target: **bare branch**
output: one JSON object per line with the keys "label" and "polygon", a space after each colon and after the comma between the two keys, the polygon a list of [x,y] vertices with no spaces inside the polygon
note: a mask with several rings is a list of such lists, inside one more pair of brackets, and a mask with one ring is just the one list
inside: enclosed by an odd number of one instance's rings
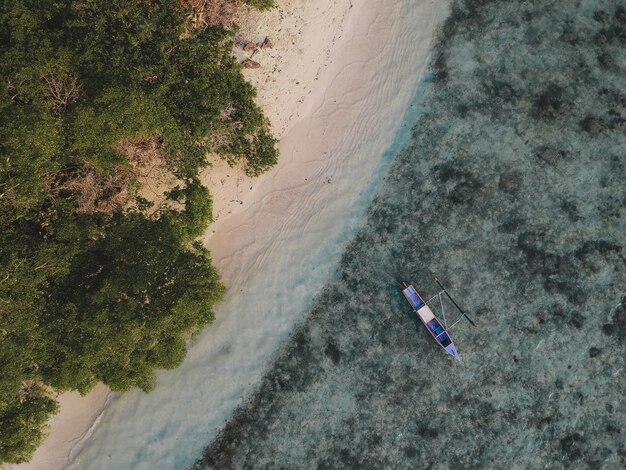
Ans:
{"label": "bare branch", "polygon": [[130,170],[121,166],[115,166],[110,174],[97,173],[94,169],[86,167],[76,171],[60,171],[54,174],[47,183],[49,194],[52,199],[63,197],[70,197],[75,201],[75,213],[90,213],[101,212],[109,215],[122,211],[134,195],[131,186],[134,177]]}
{"label": "bare branch", "polygon": [[25,80],[19,77],[15,79],[9,78],[7,80],[7,90],[10,95],[12,101],[20,98],[19,88],[24,84]]}
{"label": "bare branch", "polygon": [[76,77],[69,75],[60,68],[50,66],[42,78],[46,84],[47,96],[53,104],[53,109],[56,114],[60,114],[69,104],[76,101],[80,93],[80,86]]}
{"label": "bare branch", "polygon": [[233,17],[239,5],[239,1],[235,0],[180,0],[181,6],[189,10],[187,17],[187,23],[186,27],[188,30],[195,29],[203,29],[209,26],[214,26],[221,25],[225,27],[231,26],[233,21]]}
{"label": "bare branch", "polygon": [[236,109],[232,102],[229,102],[226,106],[225,108],[220,111],[220,119],[224,121],[230,121],[232,120],[232,116]]}

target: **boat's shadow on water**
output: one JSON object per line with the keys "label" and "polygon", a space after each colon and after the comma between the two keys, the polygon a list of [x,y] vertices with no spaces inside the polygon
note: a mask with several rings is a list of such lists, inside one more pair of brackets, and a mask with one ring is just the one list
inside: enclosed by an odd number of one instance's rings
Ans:
{"label": "boat's shadow on water", "polygon": [[[366,225],[347,247],[335,276],[320,295],[313,310],[282,351],[249,404],[241,410],[208,449],[198,467],[414,468],[418,465],[435,468],[623,468],[626,464],[625,342],[626,338],[626,184],[626,83],[623,79],[626,69],[626,10],[609,0],[583,6],[548,0],[522,3],[469,1],[454,11],[435,57],[433,82],[411,146],[399,155],[368,214]],[[435,345],[402,296],[400,281],[412,281],[425,296],[438,292],[432,276],[440,275],[479,323],[479,329],[462,328],[452,333],[464,362],[458,364]]]}

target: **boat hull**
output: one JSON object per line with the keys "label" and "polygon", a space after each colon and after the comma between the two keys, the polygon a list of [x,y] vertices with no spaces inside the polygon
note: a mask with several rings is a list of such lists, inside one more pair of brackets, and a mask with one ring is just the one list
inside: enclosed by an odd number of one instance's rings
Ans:
{"label": "boat hull", "polygon": [[450,337],[443,324],[437,317],[429,306],[423,300],[411,284],[403,290],[403,294],[427,329],[440,347],[460,362],[460,357],[457,352],[456,347],[451,337]]}

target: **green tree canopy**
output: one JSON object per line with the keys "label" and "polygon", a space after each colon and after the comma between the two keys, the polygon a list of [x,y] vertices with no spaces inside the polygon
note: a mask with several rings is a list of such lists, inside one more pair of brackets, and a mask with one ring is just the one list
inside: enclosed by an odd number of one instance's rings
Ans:
{"label": "green tree canopy", "polygon": [[[211,220],[211,198],[196,176],[208,152],[219,153],[231,162],[242,161],[248,174],[255,175],[274,165],[278,153],[266,119],[254,102],[255,90],[245,81],[231,51],[234,32],[221,25],[190,29],[185,1],[173,0],[114,1],[108,0],[18,0],[0,3],[0,462],[25,462],[43,439],[46,421],[58,408],[51,391],[76,390],[86,394],[99,380],[120,392],[135,387],[148,391],[155,385],[155,370],[175,368],[184,359],[188,335],[213,321],[213,305],[221,299],[224,288],[205,248],[195,241]],[[121,142],[157,142],[160,159],[181,184],[168,193],[171,205],[147,215],[145,200],[121,197],[135,194],[138,182],[127,154],[119,150]],[[271,0],[245,0],[247,4],[262,9],[271,7]]]}

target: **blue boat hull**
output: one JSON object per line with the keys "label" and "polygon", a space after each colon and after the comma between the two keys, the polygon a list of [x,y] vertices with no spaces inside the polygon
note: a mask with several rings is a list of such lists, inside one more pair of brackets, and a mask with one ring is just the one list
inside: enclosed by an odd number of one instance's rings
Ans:
{"label": "blue boat hull", "polygon": [[440,347],[459,361],[461,360],[456,348],[455,344],[440,320],[436,316],[431,309],[423,300],[411,284],[402,291],[405,297],[413,308],[415,312],[431,334]]}

